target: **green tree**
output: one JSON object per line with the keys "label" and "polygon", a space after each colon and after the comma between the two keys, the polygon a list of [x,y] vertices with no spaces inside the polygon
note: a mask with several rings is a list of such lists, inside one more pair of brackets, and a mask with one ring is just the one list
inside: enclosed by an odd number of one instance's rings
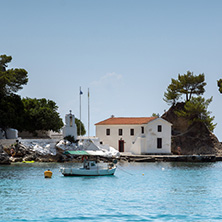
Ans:
{"label": "green tree", "polygon": [[58,107],[57,107],[55,102],[51,100],[42,99],[38,99],[34,98],[35,99],[27,98],[23,98],[22,101],[24,105],[25,118],[24,125],[24,130],[34,133],[38,130],[48,130],[59,131],[63,125],[62,119],[60,118],[58,113],[57,111]]}
{"label": "green tree", "polygon": [[202,95],[205,91],[204,87],[206,86],[204,74],[200,74],[197,76],[193,75],[193,72],[187,71],[187,74],[182,75],[178,74],[178,79],[171,79],[171,83],[168,87],[166,92],[164,94],[164,101],[165,101],[169,104],[175,105],[174,104],[182,97],[180,96],[185,95],[185,102],[190,100],[191,99],[193,95],[198,95],[196,96]]}
{"label": "green tree", "polygon": [[24,108],[23,104],[21,100],[21,97],[15,94],[18,90],[22,89],[22,86],[28,83],[27,71],[23,69],[7,69],[9,63],[11,62],[12,58],[11,56],[4,55],[0,55],[0,128],[4,130],[5,131],[6,139],[7,137],[6,130],[7,128],[11,128],[22,129],[24,117]]}
{"label": "green tree", "polygon": [[5,96],[1,97],[0,102],[0,128],[5,131],[6,138],[7,138],[6,129],[9,128],[14,128],[20,130],[22,130],[24,122],[24,107],[22,102],[20,96],[19,96],[15,94],[11,94],[11,96]]}
{"label": "green tree", "polygon": [[217,82],[219,88],[219,92],[222,93],[222,79],[219,79]]}
{"label": "green tree", "polygon": [[216,125],[217,124],[213,124],[213,121],[215,117],[210,117],[211,112],[207,111],[208,107],[212,100],[212,96],[210,99],[205,100],[203,97],[199,96],[200,97],[192,97],[192,99],[186,102],[184,106],[184,109],[179,111],[175,111],[175,113],[179,116],[185,117],[185,118],[189,119],[190,124],[192,124],[194,122],[203,122],[206,124],[210,131],[213,131]]}
{"label": "green tree", "polygon": [[27,84],[28,80],[27,74],[29,73],[24,69],[17,69],[19,68],[13,69],[5,69],[8,67],[8,63],[10,63],[12,59],[12,56],[0,55],[0,96],[9,96],[13,93],[15,93],[19,90],[23,88],[22,86]]}
{"label": "green tree", "polygon": [[77,135],[80,136],[80,126],[81,128],[81,135],[85,135],[86,133],[86,131],[84,125],[79,119],[75,118],[75,123],[77,127]]}

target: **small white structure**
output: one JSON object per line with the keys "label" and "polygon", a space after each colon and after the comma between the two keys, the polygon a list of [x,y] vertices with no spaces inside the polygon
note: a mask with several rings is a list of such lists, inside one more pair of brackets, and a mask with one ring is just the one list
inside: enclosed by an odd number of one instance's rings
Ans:
{"label": "small white structure", "polygon": [[100,138],[100,142],[104,144],[108,144],[121,152],[128,152],[134,154],[167,154],[171,153],[171,128],[172,124],[165,120],[161,118],[155,117],[113,117],[112,117],[103,121],[96,123],[96,136]]}
{"label": "small white structure", "polygon": [[7,129],[5,133],[0,127],[0,139],[7,139],[5,138],[10,139],[17,139],[18,137],[18,130],[10,128]]}
{"label": "small white structure", "polygon": [[71,115],[71,111],[70,110],[70,114],[66,114],[65,119],[65,127],[64,125],[62,132],[63,130],[63,137],[69,136],[73,136],[76,140],[77,138],[77,127],[75,123],[75,117],[72,113]]}

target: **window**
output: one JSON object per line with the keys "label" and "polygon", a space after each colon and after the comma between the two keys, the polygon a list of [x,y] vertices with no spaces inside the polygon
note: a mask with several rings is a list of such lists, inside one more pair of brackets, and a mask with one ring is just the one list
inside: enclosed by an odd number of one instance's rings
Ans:
{"label": "window", "polygon": [[110,129],[106,129],[106,135],[109,136],[110,134]]}
{"label": "window", "polygon": [[158,132],[162,132],[162,126],[160,125],[158,125]]}
{"label": "window", "polygon": [[142,125],[141,129],[141,133],[144,134],[144,127]]}
{"label": "window", "polygon": [[130,129],[130,135],[133,136],[134,134],[134,129]]}
{"label": "window", "polygon": [[157,148],[160,149],[162,148],[162,138],[157,138]]}
{"label": "window", "polygon": [[123,130],[121,129],[119,129],[119,136],[122,136],[123,134]]}

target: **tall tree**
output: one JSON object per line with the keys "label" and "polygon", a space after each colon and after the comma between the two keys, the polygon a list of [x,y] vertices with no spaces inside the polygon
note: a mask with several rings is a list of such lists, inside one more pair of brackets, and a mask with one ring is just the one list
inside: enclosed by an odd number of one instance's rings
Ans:
{"label": "tall tree", "polygon": [[222,93],[222,79],[219,79],[217,82],[219,88],[219,92]]}
{"label": "tall tree", "polygon": [[[184,96],[184,107],[180,110],[175,112],[178,116],[182,116],[186,118],[190,123],[197,122],[204,122],[212,132],[215,127],[215,124],[213,124],[214,117],[210,117],[211,112],[207,111],[209,105],[212,100],[212,98],[206,100],[201,96],[205,91],[204,87],[206,86],[204,74],[200,74],[196,76],[192,73],[194,72],[187,71],[187,73],[183,75],[178,74],[178,79],[171,79],[171,83],[168,87],[166,92],[164,94],[164,101],[173,106]],[[197,96],[198,97],[194,97],[194,95]]]}
{"label": "tall tree", "polygon": [[29,73],[24,69],[17,69],[19,68],[13,69],[5,69],[8,67],[8,63],[10,63],[12,59],[12,56],[0,55],[0,96],[8,96],[12,93],[16,93],[19,90],[23,88],[22,86],[27,84],[28,80],[27,74]]}
{"label": "tall tree", "polygon": [[185,95],[185,102],[190,100],[191,99],[193,95],[198,95],[196,96],[202,95],[205,91],[204,87],[206,86],[204,74],[200,74],[197,76],[194,75],[193,72],[187,71],[187,74],[181,75],[182,74],[178,74],[178,79],[171,79],[171,84],[168,86],[167,90],[168,91],[164,93],[164,101],[165,101],[170,104],[175,104],[179,99],[183,95]]}
{"label": "tall tree", "polygon": [[22,89],[22,86],[28,83],[27,71],[23,69],[7,69],[9,63],[11,62],[12,58],[11,56],[4,55],[0,55],[0,128],[5,131],[6,139],[7,137],[6,130],[7,128],[11,128],[22,129],[23,124],[24,110],[23,104],[21,100],[21,97],[15,94],[18,90]]}

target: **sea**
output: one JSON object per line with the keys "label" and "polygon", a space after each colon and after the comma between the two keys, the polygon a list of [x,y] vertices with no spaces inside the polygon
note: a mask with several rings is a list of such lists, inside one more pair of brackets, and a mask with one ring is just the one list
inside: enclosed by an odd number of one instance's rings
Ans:
{"label": "sea", "polygon": [[[111,176],[85,177],[65,177],[59,172],[59,168],[63,166],[79,165],[80,164],[60,163],[17,163],[5,166],[0,165],[0,221],[41,221],[53,222],[84,221],[104,221],[102,222],[128,221],[222,221],[222,162],[206,163],[159,162],[145,163],[126,163],[118,163],[117,169],[115,175]],[[51,179],[44,179],[44,171],[49,169],[52,171],[53,175]]]}

